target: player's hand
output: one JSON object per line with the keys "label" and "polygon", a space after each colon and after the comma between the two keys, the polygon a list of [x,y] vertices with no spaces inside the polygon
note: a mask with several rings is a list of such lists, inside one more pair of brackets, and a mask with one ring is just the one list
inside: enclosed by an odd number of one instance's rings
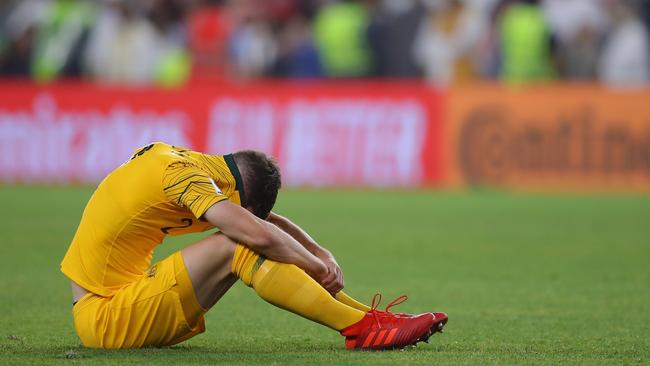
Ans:
{"label": "player's hand", "polygon": [[330,255],[323,258],[321,258],[323,262],[328,268],[328,272],[326,276],[320,281],[321,285],[333,296],[335,295],[344,288],[344,283],[343,274],[340,267],[336,261],[335,258]]}
{"label": "player's hand", "polygon": [[304,267],[303,270],[311,277],[319,283],[321,283],[329,274],[329,269],[323,262],[320,258],[316,256],[313,261],[309,267]]}

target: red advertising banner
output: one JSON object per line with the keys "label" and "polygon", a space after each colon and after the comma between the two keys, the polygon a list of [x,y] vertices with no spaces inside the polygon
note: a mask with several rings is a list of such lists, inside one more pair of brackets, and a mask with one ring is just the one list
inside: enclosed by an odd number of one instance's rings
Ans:
{"label": "red advertising banner", "polygon": [[440,118],[441,95],[418,82],[321,82],[305,83],[267,82],[242,85],[220,84],[195,85],[179,90],[109,88],[79,83],[65,83],[42,87],[28,83],[4,81],[0,86],[0,182],[95,182],[124,161],[135,149],[152,141],[162,141],[220,155],[242,149],[258,149],[276,156],[283,170],[283,179],[286,185],[333,186],[359,185],[380,186],[413,186],[438,183],[442,178],[441,156],[442,126]]}

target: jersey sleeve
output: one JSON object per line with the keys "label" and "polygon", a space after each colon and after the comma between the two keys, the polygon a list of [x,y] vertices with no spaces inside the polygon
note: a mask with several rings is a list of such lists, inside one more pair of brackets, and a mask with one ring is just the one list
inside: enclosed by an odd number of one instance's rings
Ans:
{"label": "jersey sleeve", "polygon": [[163,189],[165,194],[170,201],[179,206],[187,208],[193,213],[196,218],[200,218],[212,205],[228,198],[221,191],[214,181],[208,174],[191,163],[185,162],[175,162],[168,166],[163,176]]}

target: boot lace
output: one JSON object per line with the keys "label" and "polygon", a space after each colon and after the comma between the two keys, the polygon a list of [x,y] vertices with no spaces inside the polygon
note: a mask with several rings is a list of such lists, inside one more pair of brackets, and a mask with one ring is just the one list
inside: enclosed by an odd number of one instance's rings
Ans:
{"label": "boot lace", "polygon": [[384,316],[387,314],[391,316],[395,316],[395,313],[390,312],[390,308],[394,306],[398,305],[406,301],[409,298],[405,295],[401,295],[389,303],[386,307],[384,311],[378,310],[377,309],[382,299],[382,294],[376,293],[373,298],[371,305],[371,310],[368,312],[373,316],[377,326],[379,328],[381,327],[380,316]]}

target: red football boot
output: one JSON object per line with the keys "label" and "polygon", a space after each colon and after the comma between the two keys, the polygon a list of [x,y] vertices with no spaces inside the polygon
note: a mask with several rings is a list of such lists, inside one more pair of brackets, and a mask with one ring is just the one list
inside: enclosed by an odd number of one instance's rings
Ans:
{"label": "red football boot", "polygon": [[394,301],[383,311],[375,310],[379,303],[375,300],[382,297],[376,295],[373,299],[371,310],[358,322],[342,330],[341,334],[346,337],[346,349],[368,349],[372,350],[399,349],[415,344],[421,341],[427,341],[430,336],[437,331],[441,331],[447,320],[446,313],[425,313],[417,315],[403,314],[396,314],[389,312],[389,308],[406,300],[406,296],[401,296]]}

